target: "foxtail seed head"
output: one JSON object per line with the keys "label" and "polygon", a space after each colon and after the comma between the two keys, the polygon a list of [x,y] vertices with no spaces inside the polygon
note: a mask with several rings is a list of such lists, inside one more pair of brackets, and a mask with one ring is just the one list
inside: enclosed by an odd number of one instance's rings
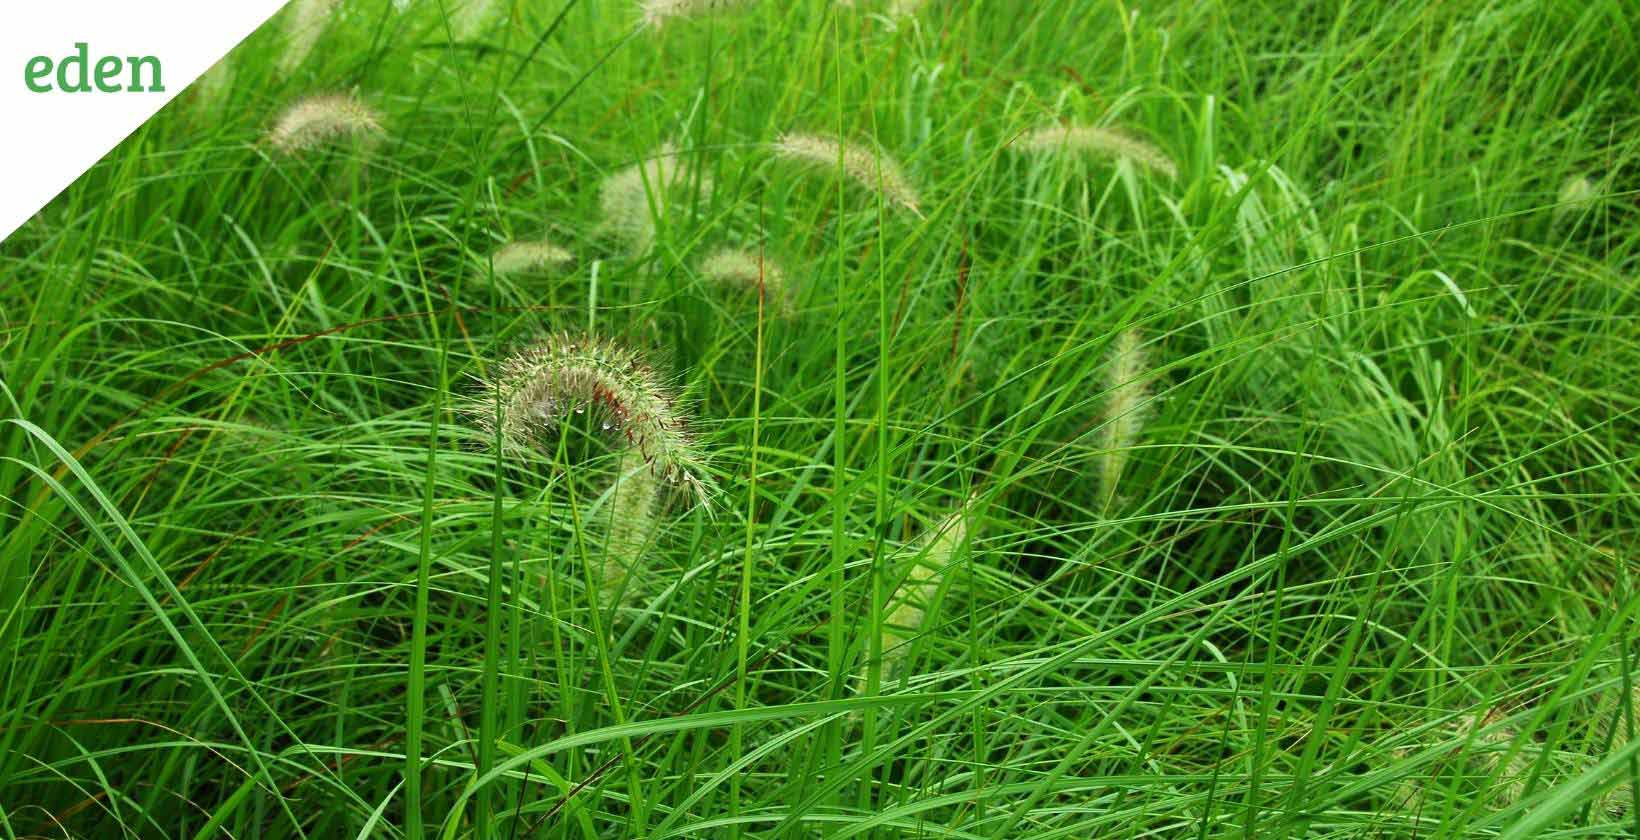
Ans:
{"label": "foxtail seed head", "polygon": [[1106,364],[1106,402],[1103,425],[1100,430],[1099,481],[1103,503],[1109,505],[1113,502],[1132,447],[1136,444],[1148,414],[1148,384],[1142,379],[1146,371],[1146,357],[1141,345],[1143,339],[1137,330],[1131,329],[1117,335]]}
{"label": "foxtail seed head", "polygon": [[[1521,750],[1499,771],[1498,762],[1518,736],[1514,728],[1501,724],[1506,715],[1499,708],[1483,713],[1478,712],[1464,715],[1442,727],[1466,740],[1473,734],[1473,741],[1463,744],[1464,751],[1476,761],[1480,769],[1489,774],[1496,773],[1501,790],[1493,795],[1500,795],[1505,804],[1513,803],[1523,794],[1526,777],[1535,758],[1531,750]],[[1390,795],[1390,799],[1398,809],[1420,812],[1425,806],[1427,779],[1420,780],[1409,777],[1403,779]],[[1393,751],[1397,758],[1404,759],[1413,753],[1410,747]]]}
{"label": "foxtail seed head", "polygon": [[560,268],[573,260],[573,255],[567,250],[543,239],[532,241],[513,241],[502,246],[491,255],[491,267],[495,275],[500,276],[528,273],[538,273]]}
{"label": "foxtail seed head", "polygon": [[658,28],[670,20],[683,17],[695,16],[719,11],[735,6],[748,4],[751,0],[643,0],[641,6],[643,15],[641,24],[650,28]]}
{"label": "foxtail seed head", "polygon": [[690,432],[674,392],[638,352],[603,338],[556,333],[496,364],[484,392],[469,400],[466,409],[488,432],[497,432],[496,404],[498,390],[501,403],[499,433],[504,445],[520,450],[540,448],[556,430],[558,420],[569,412],[583,413],[590,407],[603,414],[602,428],[641,456],[660,481],[681,486],[703,502],[706,494],[704,457]]}
{"label": "foxtail seed head", "polygon": [[1034,130],[1020,137],[1013,145],[1016,150],[1027,153],[1088,152],[1116,159],[1125,159],[1172,179],[1178,176],[1178,165],[1157,146],[1120,129],[1090,126],[1056,125]]}
{"label": "foxtail seed head", "polygon": [[[1599,700],[1597,713],[1601,720],[1599,725],[1609,754],[1625,747],[1640,733],[1640,682],[1631,687],[1626,710],[1622,696],[1623,690],[1619,687],[1608,692]],[[1615,815],[1625,813],[1634,803],[1632,779],[1625,775],[1625,780],[1602,798],[1601,802],[1607,812]],[[1631,712],[1636,717],[1632,720],[1628,717]]]}
{"label": "foxtail seed head", "polygon": [[[684,182],[688,171],[679,158],[677,148],[668,141],[648,159],[621,169],[606,178],[601,189],[600,200],[603,217],[602,229],[627,244],[633,254],[645,254],[654,243],[656,215],[664,215],[672,189]],[[711,193],[712,183],[704,175],[699,178],[703,201]]]}
{"label": "foxtail seed head", "polygon": [[779,266],[755,253],[731,248],[724,248],[713,253],[701,262],[699,271],[705,276],[722,285],[733,286],[756,293],[761,285],[769,308],[781,317],[790,317],[793,305],[786,275]]}
{"label": "foxtail seed head", "polygon": [[221,102],[232,88],[236,74],[233,62],[233,53],[222,58],[201,76],[192,86],[194,93],[194,101],[202,108],[211,109]]}
{"label": "foxtail seed head", "polygon": [[347,139],[353,139],[372,143],[384,134],[379,114],[352,94],[332,94],[306,98],[287,108],[279,117],[267,135],[266,142],[275,150],[285,154],[296,154]]}
{"label": "foxtail seed head", "polygon": [[887,202],[901,207],[922,219],[918,193],[904,173],[899,164],[886,154],[879,154],[864,146],[822,135],[786,133],[777,139],[773,149],[777,157],[819,167],[835,168],[840,160],[843,174],[866,189],[880,193]]}
{"label": "foxtail seed head", "polygon": [[910,641],[920,632],[928,610],[932,608],[942,581],[954,555],[968,537],[970,507],[966,506],[951,514],[919,541],[912,553],[914,563],[901,584],[887,603],[887,614],[883,623],[882,646],[885,678],[893,678],[910,650]]}
{"label": "foxtail seed head", "polygon": [[606,607],[615,601],[616,596],[631,590],[625,584],[632,575],[642,571],[645,550],[649,547],[655,528],[664,488],[637,448],[625,450],[618,460],[609,513],[609,521],[601,572],[598,582],[600,603]]}
{"label": "foxtail seed head", "polygon": [[1558,195],[1556,204],[1552,217],[1553,222],[1558,225],[1567,219],[1582,213],[1592,205],[1597,193],[1594,183],[1588,177],[1574,176],[1565,181]]}
{"label": "foxtail seed head", "polygon": [[1476,745],[1473,749],[1488,772],[1495,773],[1500,787],[1498,794],[1506,805],[1518,801],[1525,793],[1528,775],[1536,758],[1535,751],[1529,748],[1518,751],[1499,769],[1500,761],[1507,753],[1512,743],[1522,735],[1512,727],[1500,724],[1506,716],[1501,709],[1493,709],[1483,716],[1476,714],[1466,718],[1465,731],[1481,730],[1476,734]]}
{"label": "foxtail seed head", "polygon": [[279,56],[278,67],[282,75],[288,75],[296,70],[307,58],[330,24],[340,0],[291,0],[284,21],[284,52]]}
{"label": "foxtail seed head", "polygon": [[457,41],[466,40],[478,34],[494,13],[495,0],[465,0],[450,15],[450,33]]}

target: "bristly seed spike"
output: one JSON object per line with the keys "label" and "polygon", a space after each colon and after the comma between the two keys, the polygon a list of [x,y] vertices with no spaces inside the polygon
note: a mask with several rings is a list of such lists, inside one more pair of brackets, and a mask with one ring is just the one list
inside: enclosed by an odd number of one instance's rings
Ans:
{"label": "bristly seed spike", "polygon": [[775,141],[774,150],[777,157],[804,163],[817,168],[836,168],[840,160],[843,174],[862,187],[881,194],[887,203],[899,206],[923,219],[918,192],[895,160],[885,153],[879,153],[863,145],[847,142],[835,137],[816,134],[785,133]]}
{"label": "bristly seed spike", "polygon": [[[484,396],[470,400],[463,410],[488,431],[499,432],[504,444],[522,451],[544,446],[541,433],[566,411],[584,415],[589,406],[607,406],[613,414],[627,419],[620,435],[650,463],[677,474],[698,498],[705,499],[706,477],[704,456],[690,432],[671,389],[657,376],[645,369],[641,374],[628,373],[635,351],[608,339],[572,337],[560,334],[546,338],[496,364]],[[494,391],[500,389],[502,404],[501,418],[495,418]]]}

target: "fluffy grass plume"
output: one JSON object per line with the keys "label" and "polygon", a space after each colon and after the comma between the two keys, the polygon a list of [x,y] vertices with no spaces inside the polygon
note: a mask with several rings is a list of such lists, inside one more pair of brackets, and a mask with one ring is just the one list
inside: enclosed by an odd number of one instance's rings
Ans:
{"label": "fluffy grass plume", "polygon": [[1594,183],[1586,176],[1573,176],[1564,182],[1559,192],[1552,218],[1554,223],[1558,225],[1586,211],[1593,203],[1597,193]]}
{"label": "fluffy grass plume", "polygon": [[1499,725],[1505,716],[1501,710],[1495,709],[1483,716],[1473,714],[1466,719],[1466,731],[1478,730],[1472,750],[1486,771],[1497,775],[1497,794],[1505,806],[1518,801],[1524,793],[1528,775],[1536,758],[1533,749],[1518,750],[1499,770],[1500,763],[1520,734],[1511,726]]}
{"label": "fluffy grass plume", "polygon": [[1158,147],[1121,129],[1091,126],[1053,125],[1034,130],[1020,137],[1013,145],[1016,150],[1027,153],[1054,153],[1069,152],[1090,153],[1121,160],[1127,160],[1172,179],[1178,176],[1178,168],[1174,161]]}
{"label": "fluffy grass plume", "polygon": [[632,591],[627,582],[633,574],[641,572],[645,551],[650,545],[665,488],[637,448],[630,448],[623,452],[617,463],[617,473],[609,507],[609,521],[598,583],[600,603],[605,607],[614,602],[617,596]]}
{"label": "fluffy grass plume", "polygon": [[755,294],[761,282],[768,308],[780,317],[790,317],[793,310],[792,293],[785,273],[779,266],[757,254],[742,249],[724,248],[712,253],[701,262],[699,270],[705,276],[718,284],[739,288]]}
{"label": "fluffy grass plume", "polygon": [[[1640,684],[1636,684],[1629,693],[1626,710],[1622,689],[1609,692],[1601,699],[1597,711],[1603,741],[1608,744],[1607,753],[1614,752],[1626,747],[1640,732]],[[1602,798],[1602,805],[1607,812],[1613,814],[1623,814],[1633,807],[1635,799],[1632,780],[1625,769],[1624,780]]]}
{"label": "fluffy grass plume", "polygon": [[278,59],[278,67],[282,75],[289,75],[304,63],[332,21],[340,0],[293,0],[287,8],[284,23],[284,48]]}
{"label": "fluffy grass plume", "polygon": [[[1536,757],[1531,749],[1520,750],[1499,773],[1497,764],[1518,736],[1515,728],[1500,724],[1505,716],[1500,710],[1495,709],[1484,714],[1479,712],[1460,717],[1447,728],[1465,739],[1473,733],[1473,741],[1467,745],[1468,754],[1480,772],[1497,775],[1497,783],[1502,789],[1494,788],[1492,795],[1499,798],[1503,807],[1518,800],[1524,792],[1527,776]],[[1426,785],[1409,779],[1402,782],[1392,800],[1399,807],[1415,812],[1425,809]],[[1398,757],[1405,758],[1411,750],[1398,750]]]}
{"label": "fluffy grass plume", "polygon": [[[1518,736],[1517,729],[1501,723],[1506,716],[1499,708],[1485,713],[1478,712],[1462,716],[1440,728],[1460,739],[1453,744],[1454,751],[1462,746],[1478,772],[1498,775],[1491,794],[1502,808],[1519,800],[1525,791],[1526,780],[1537,757],[1536,753],[1531,747],[1517,752],[1499,772],[1499,763]],[[1430,807],[1426,801],[1428,776],[1402,779],[1390,796],[1390,800],[1397,808],[1416,813]],[[1415,752],[1410,747],[1393,751],[1397,759],[1406,760]]]}
{"label": "fluffy grass plume", "polygon": [[1099,436],[1098,474],[1101,496],[1107,506],[1115,500],[1131,449],[1137,442],[1148,415],[1149,390],[1142,378],[1147,370],[1147,359],[1142,347],[1142,337],[1138,330],[1128,329],[1116,337],[1105,366],[1106,401]]}
{"label": "fluffy grass plume", "polygon": [[[925,0],[894,0],[887,5],[886,14],[890,19],[914,16],[924,4]],[[846,8],[854,8],[857,4],[852,0],[834,0],[834,6]]]}
{"label": "fluffy grass plume", "polygon": [[879,154],[864,146],[824,135],[788,133],[779,136],[773,148],[778,157],[823,168],[836,167],[840,159],[843,172],[849,179],[869,190],[880,192],[887,202],[902,207],[921,219],[920,198],[899,164],[886,154]]}
{"label": "fluffy grass plume", "polygon": [[[645,253],[654,244],[656,215],[665,213],[672,191],[686,180],[688,170],[681,160],[674,144],[667,142],[648,158],[619,170],[606,178],[601,187],[600,201],[603,218],[601,230],[626,244],[633,255]],[[702,199],[710,195],[712,183],[703,176],[700,180]]]}
{"label": "fluffy grass plume", "polygon": [[198,106],[208,110],[213,108],[224,100],[233,87],[236,74],[231,53],[222,58],[196,80],[192,86],[194,94],[194,101]]}
{"label": "fluffy grass plume", "polygon": [[382,120],[378,113],[352,94],[332,94],[311,97],[299,101],[282,112],[267,135],[266,141],[274,150],[287,154],[296,154],[346,140],[372,143],[383,135]]}
{"label": "fluffy grass plume", "polygon": [[641,3],[642,25],[651,28],[658,28],[675,19],[706,14],[749,4],[752,0],[645,0]]}
{"label": "fluffy grass plume", "polygon": [[914,562],[903,581],[885,605],[887,610],[882,627],[883,672],[886,678],[894,678],[912,648],[910,642],[920,632],[953,557],[968,536],[970,506],[966,505],[942,521],[920,540],[916,548],[911,551]]}
{"label": "fluffy grass plume", "polygon": [[496,10],[496,0],[466,0],[450,14],[450,32],[455,40],[466,40],[478,34],[494,15]]}
{"label": "fluffy grass plume", "polygon": [[573,260],[573,256],[568,250],[542,239],[538,240],[509,242],[496,250],[491,257],[491,268],[497,276],[544,272],[560,268]]}
{"label": "fluffy grass plume", "polygon": [[556,430],[558,420],[568,412],[583,413],[590,407],[603,412],[602,428],[639,453],[661,481],[685,488],[702,501],[706,492],[704,457],[689,429],[674,391],[639,352],[609,339],[563,333],[552,335],[501,361],[494,367],[483,393],[471,399],[465,409],[488,431],[496,431],[494,395],[499,389],[502,407],[499,432],[504,444],[521,450],[542,448]]}

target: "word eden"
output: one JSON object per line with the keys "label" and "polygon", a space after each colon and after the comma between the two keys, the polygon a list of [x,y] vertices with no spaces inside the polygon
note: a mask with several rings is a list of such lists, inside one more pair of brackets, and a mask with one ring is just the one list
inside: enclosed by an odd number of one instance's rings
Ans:
{"label": "word eden", "polygon": [[[72,93],[93,91],[93,81],[95,90],[106,93],[121,92],[164,92],[159,58],[152,56],[128,56],[124,61],[118,56],[102,56],[93,65],[89,63],[87,42],[74,43],[77,52],[54,63],[50,57],[41,55],[28,59],[24,71],[24,81],[29,90],[38,93],[53,92],[52,81],[56,81],[56,90]],[[128,66],[129,70],[129,84],[122,86]],[[145,69],[148,85],[144,87]]]}

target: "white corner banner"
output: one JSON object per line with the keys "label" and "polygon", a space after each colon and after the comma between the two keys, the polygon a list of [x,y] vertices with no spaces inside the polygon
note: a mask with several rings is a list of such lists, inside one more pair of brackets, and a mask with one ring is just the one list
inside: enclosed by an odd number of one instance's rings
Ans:
{"label": "white corner banner", "polygon": [[10,127],[0,132],[0,239],[4,239],[282,7],[285,0],[12,0],[0,12],[0,111]]}

